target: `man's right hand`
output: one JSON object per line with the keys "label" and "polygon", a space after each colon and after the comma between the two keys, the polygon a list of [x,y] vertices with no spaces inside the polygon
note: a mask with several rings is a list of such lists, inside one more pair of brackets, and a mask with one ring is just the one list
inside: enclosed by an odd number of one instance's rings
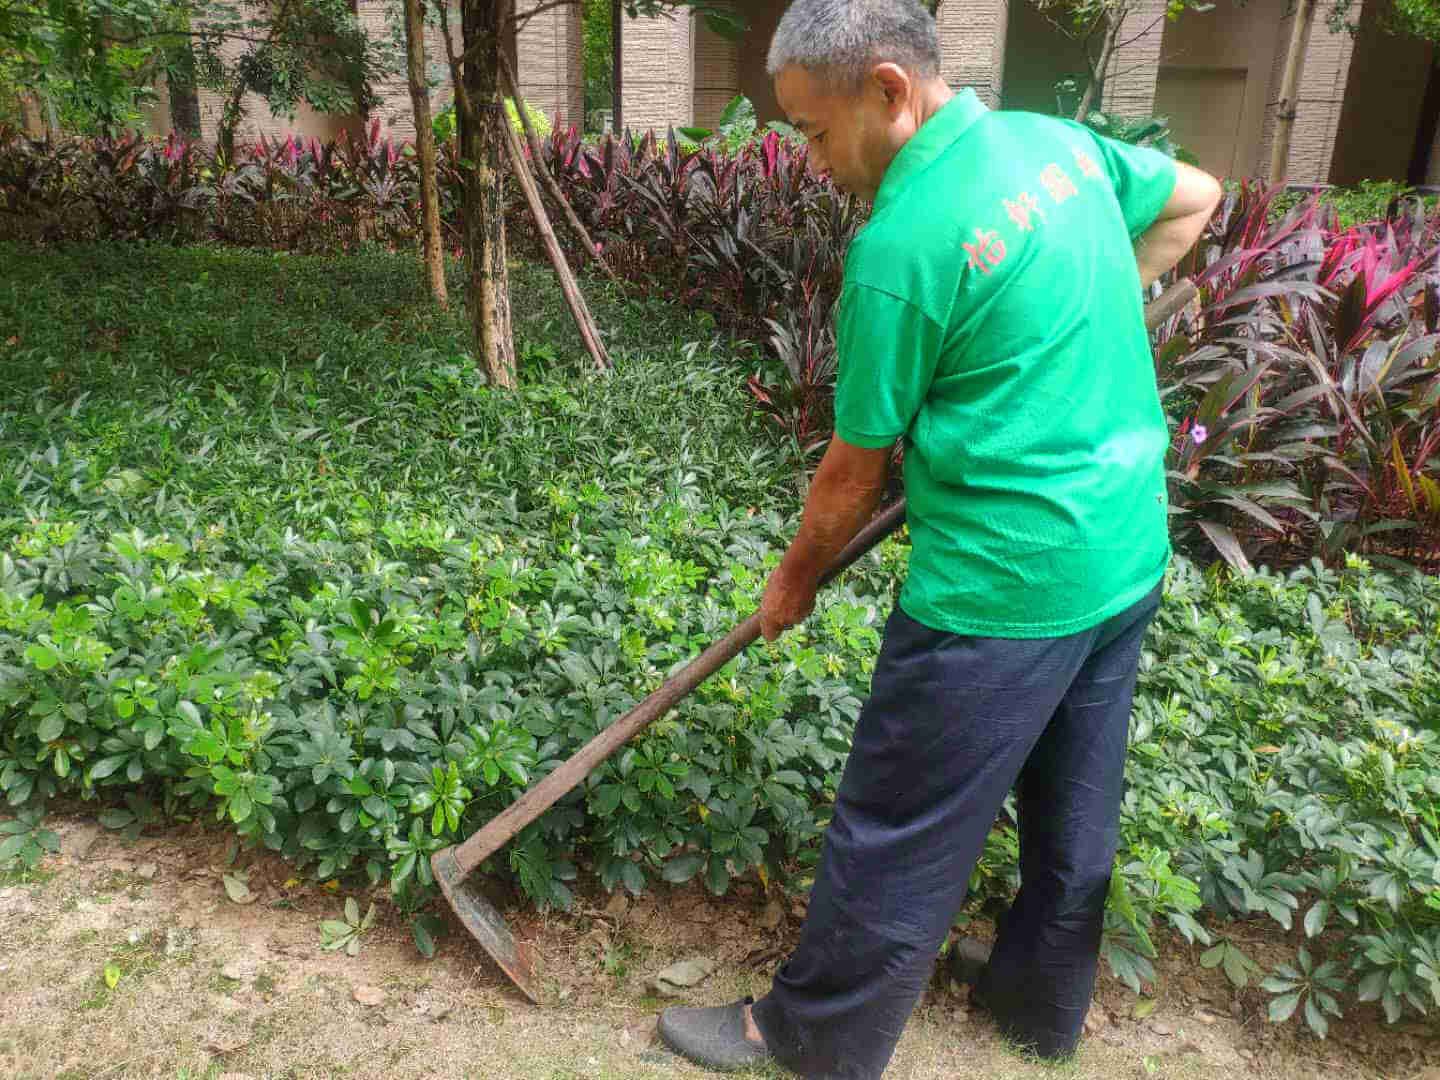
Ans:
{"label": "man's right hand", "polygon": [[787,629],[804,620],[814,609],[818,582],[801,578],[782,563],[771,575],[760,605],[761,631],[766,641],[773,641]]}

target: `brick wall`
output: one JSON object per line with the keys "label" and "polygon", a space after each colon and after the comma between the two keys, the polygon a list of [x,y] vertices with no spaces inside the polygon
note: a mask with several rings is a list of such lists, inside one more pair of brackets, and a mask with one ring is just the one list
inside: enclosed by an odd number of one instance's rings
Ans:
{"label": "brick wall", "polygon": [[[517,70],[521,96],[560,126],[583,125],[583,91],[580,12],[578,3],[545,11],[526,22],[516,38]],[[396,138],[413,138],[413,115],[406,77],[402,74],[379,87],[382,105],[373,113]],[[439,112],[453,97],[446,53],[440,27],[427,24],[425,38],[428,76],[431,82],[432,109]],[[385,19],[391,0],[361,0],[360,17],[374,33],[388,32]],[[450,25],[455,51],[459,55],[461,28],[458,2],[452,0]],[[539,4],[540,0],[523,0],[517,5],[521,14]]]}
{"label": "brick wall", "polygon": [[[740,76],[739,69],[740,44],[720,36],[707,26],[703,19],[696,19],[693,26],[694,54],[694,124],[709,128],[717,127],[726,106],[739,91]],[[744,42],[748,50],[759,52],[763,46],[753,35]],[[768,38],[763,44],[768,50]]]}
{"label": "brick wall", "polygon": [[[1352,53],[1352,39],[1347,32],[1332,33],[1326,24],[1323,9],[1317,12],[1309,32],[1288,161],[1287,178],[1292,183],[1324,183],[1328,180]],[[1267,107],[1256,171],[1261,176],[1268,174],[1275,119],[1274,103],[1278,100],[1287,50],[1293,23],[1293,12],[1287,12],[1281,23],[1266,101]],[[1351,11],[1352,18],[1360,14],[1357,4]]]}
{"label": "brick wall", "polygon": [[[518,75],[522,97],[562,126],[584,126],[582,31],[580,4],[576,3],[542,12],[533,18],[518,35]],[[519,6],[522,12],[538,6],[540,0],[522,0]]]}
{"label": "brick wall", "polygon": [[1359,36],[1354,42],[1329,178],[1333,184],[1350,185],[1366,179],[1407,179],[1432,58],[1432,46],[1412,36],[1391,34],[1386,30],[1380,7],[1368,6],[1362,16]]}
{"label": "brick wall", "polygon": [[[520,90],[529,103],[563,125],[583,123],[582,43],[579,4],[544,11],[528,22],[518,36],[517,46]],[[252,94],[245,97],[246,116],[237,129],[237,140],[250,143],[263,134],[283,136],[292,133],[329,140],[354,123],[354,117],[320,114],[302,104],[293,120],[273,114],[259,97]],[[370,117],[381,121],[382,130],[398,139],[413,138],[414,126],[407,78],[402,72],[376,86],[380,102]],[[439,112],[453,97],[446,54],[440,27],[427,23],[425,41],[432,110]],[[392,0],[359,0],[358,17],[368,33],[375,36],[391,34],[387,18]],[[214,143],[224,102],[223,94],[201,88],[199,96],[203,140]],[[455,52],[459,54],[461,30],[458,0],[450,0],[451,31]],[[150,119],[153,129],[161,133],[168,125],[168,110],[156,109]],[[242,51],[245,45],[235,41],[224,46],[221,53],[232,58]],[[521,11],[536,6],[541,0],[521,0]]]}
{"label": "brick wall", "polygon": [[692,34],[695,20],[682,12],[671,17],[663,16],[624,20],[622,32],[622,94],[623,122],[626,128],[639,133],[651,127],[662,133],[669,125],[690,126],[694,123],[694,53]]}
{"label": "brick wall", "polygon": [[940,7],[937,20],[942,56],[942,74],[952,89],[972,88],[984,103],[993,108],[999,105],[1004,67],[1009,0],[945,0]]}
{"label": "brick wall", "polygon": [[1147,116],[1153,113],[1158,72],[1165,27],[1166,0],[1140,0],[1121,25],[1120,34],[1105,75],[1101,107],[1120,116]]}

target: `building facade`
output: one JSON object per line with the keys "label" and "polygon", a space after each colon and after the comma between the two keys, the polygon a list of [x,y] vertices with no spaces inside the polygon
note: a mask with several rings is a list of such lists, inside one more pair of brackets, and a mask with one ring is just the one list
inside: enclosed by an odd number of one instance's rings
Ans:
{"label": "building facade", "polygon": [[[1212,10],[1166,19],[1166,0],[1142,0],[1129,14],[1106,74],[1100,107],[1123,116],[1168,116],[1175,139],[1192,151],[1207,170],[1231,179],[1266,174],[1293,11],[1291,0],[1217,0]],[[1291,182],[1349,184],[1366,178],[1440,182],[1440,145],[1436,145],[1440,83],[1431,46],[1387,33],[1373,5],[1356,1],[1349,14],[1359,18],[1359,32],[1331,31],[1321,10],[1309,33],[1288,171]],[[622,32],[622,120],[631,129],[714,125],[736,93],[750,97],[762,122],[781,118],[765,68],[767,46],[787,0],[736,0],[750,28],[740,42],[724,39],[688,13],[624,21]],[[942,73],[952,88],[972,88],[990,107],[1056,110],[1055,82],[1085,68],[1075,46],[1028,0],[942,0],[937,17],[943,54]],[[544,9],[524,25],[515,42],[522,95],[562,126],[584,124],[580,9],[578,3]],[[293,122],[272,115],[259,99],[249,102],[241,138],[295,131],[324,138],[363,121],[318,115],[303,107]],[[381,87],[382,104],[372,115],[396,138],[413,135],[408,88],[402,76]],[[449,99],[442,38],[432,29],[427,43],[437,109]],[[358,0],[357,12],[378,33],[383,32],[389,0]],[[209,91],[201,93],[202,133],[212,139],[223,102]],[[151,121],[155,130],[167,130],[169,117],[159,108]],[[522,13],[540,0],[519,0]]]}

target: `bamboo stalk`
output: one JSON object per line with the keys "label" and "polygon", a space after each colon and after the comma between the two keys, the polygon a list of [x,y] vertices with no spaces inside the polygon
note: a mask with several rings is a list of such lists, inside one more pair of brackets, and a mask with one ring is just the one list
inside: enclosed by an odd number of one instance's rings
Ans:
{"label": "bamboo stalk", "polygon": [[608,370],[613,366],[601,340],[599,332],[557,239],[533,177],[527,165],[516,135],[507,118],[502,114],[498,119],[504,135],[504,145],[548,255],[558,275],[564,297],[587,349],[599,370]]}
{"label": "bamboo stalk", "polygon": [[620,279],[601,254],[590,235],[544,162],[538,140],[518,90],[518,84],[508,59],[502,51],[501,58],[501,72],[505,85],[505,93],[515,101],[517,114],[522,125],[530,152],[534,170],[554,202],[558,204],[572,230],[578,238],[587,257],[595,261],[617,287],[621,285]]}

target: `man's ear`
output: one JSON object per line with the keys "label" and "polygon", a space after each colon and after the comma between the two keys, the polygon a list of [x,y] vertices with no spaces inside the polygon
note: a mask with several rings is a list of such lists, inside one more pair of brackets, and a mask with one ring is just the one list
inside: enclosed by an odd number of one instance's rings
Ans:
{"label": "man's ear", "polygon": [[888,108],[893,110],[904,106],[908,101],[913,89],[913,85],[909,75],[903,68],[892,62],[878,64],[872,69],[871,78],[882,94]]}

